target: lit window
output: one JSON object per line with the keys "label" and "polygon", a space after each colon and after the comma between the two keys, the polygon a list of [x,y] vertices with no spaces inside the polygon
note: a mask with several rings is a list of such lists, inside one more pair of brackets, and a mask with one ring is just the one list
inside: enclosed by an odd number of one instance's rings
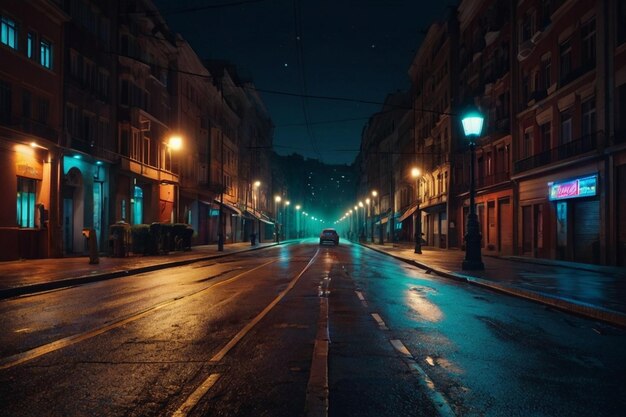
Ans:
{"label": "lit window", "polygon": [[17,49],[17,31],[16,22],[13,20],[3,16],[4,17],[0,17],[0,42],[14,49]]}
{"label": "lit window", "polygon": [[34,34],[30,31],[27,35],[27,57],[32,59],[34,55]]}
{"label": "lit window", "polygon": [[36,180],[20,177],[19,177],[17,179],[17,223],[18,227],[29,228],[34,228],[35,224],[35,220]]}
{"label": "lit window", "polygon": [[40,64],[44,67],[50,69],[52,68],[52,46],[50,42],[41,39],[40,44]]}
{"label": "lit window", "polygon": [[141,224],[143,220],[143,190],[138,186],[134,186],[134,197],[133,202],[134,200],[133,211],[133,224]]}

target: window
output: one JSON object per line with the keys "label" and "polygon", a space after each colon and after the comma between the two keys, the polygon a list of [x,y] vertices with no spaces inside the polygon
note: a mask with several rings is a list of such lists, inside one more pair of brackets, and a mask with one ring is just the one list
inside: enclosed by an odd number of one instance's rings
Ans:
{"label": "window", "polygon": [[[625,42],[626,42],[626,25],[622,24],[617,24],[617,46]],[[617,22],[622,22],[626,21],[626,2],[619,1],[621,2],[617,2],[618,11],[617,12]]]}
{"label": "window", "polygon": [[82,122],[82,139],[87,142],[91,145],[93,145],[95,134],[95,118],[92,114],[88,113],[83,113]]}
{"label": "window", "polygon": [[587,100],[582,103],[582,136],[589,136],[593,135],[596,131],[596,116],[595,101],[595,97],[594,97]]}
{"label": "window", "polygon": [[27,57],[31,59],[34,58],[35,44],[35,34],[32,32],[28,32],[27,37],[27,52],[26,50]]}
{"label": "window", "polygon": [[143,190],[138,186],[134,186],[133,203],[133,224],[141,224],[143,220]]}
{"label": "window", "polygon": [[532,129],[531,129],[524,131],[523,142],[522,140],[521,158],[527,158],[531,156],[532,152]]}
{"label": "window", "polygon": [[136,129],[132,129],[132,135],[130,153],[130,158],[139,161],[141,156],[141,146],[140,131]]}
{"label": "window", "polygon": [[76,108],[70,104],[66,105],[66,128],[69,134],[73,136],[75,136],[77,132],[76,125]]}
{"label": "window", "polygon": [[8,121],[11,117],[11,105],[12,99],[11,84],[5,81],[0,80],[0,121]]}
{"label": "window", "polygon": [[551,123],[548,122],[540,126],[541,142],[541,151],[543,152],[547,151],[551,149]]}
{"label": "window", "polygon": [[560,45],[560,79],[561,83],[565,82],[570,73],[572,68],[571,55],[571,41],[568,39]]}
{"label": "window", "polygon": [[18,227],[27,228],[35,228],[35,212],[36,190],[36,180],[21,177],[17,177],[17,223]]}
{"label": "window", "polygon": [[548,57],[546,59],[542,60],[541,69],[542,86],[544,89],[548,89],[551,85],[551,59],[552,58]]}
{"label": "window", "polygon": [[0,19],[0,42],[3,44],[8,46],[13,49],[17,49],[18,45],[17,40],[17,26],[15,21],[9,18],[2,16]]}
{"label": "window", "polygon": [[48,122],[49,116],[50,104],[48,100],[43,98],[39,98],[41,99],[38,99],[37,110],[38,110],[37,115],[37,121],[42,124],[47,124]]}
{"label": "window", "polygon": [[75,79],[79,79],[80,75],[79,66],[79,56],[76,50],[70,50],[70,73],[71,77]]}
{"label": "window", "polygon": [[51,43],[45,40],[40,40],[40,63],[44,68],[52,69],[52,47]]}
{"label": "window", "polygon": [[582,60],[583,64],[595,66],[596,54],[596,38],[595,17],[583,24],[581,28],[582,48]]}
{"label": "window", "polygon": [[31,119],[32,117],[32,100],[30,91],[26,90],[23,90],[22,95],[22,117],[26,119]]}
{"label": "window", "polygon": [[561,114],[561,125],[560,144],[564,144],[568,143],[572,141],[572,113],[568,112]]}

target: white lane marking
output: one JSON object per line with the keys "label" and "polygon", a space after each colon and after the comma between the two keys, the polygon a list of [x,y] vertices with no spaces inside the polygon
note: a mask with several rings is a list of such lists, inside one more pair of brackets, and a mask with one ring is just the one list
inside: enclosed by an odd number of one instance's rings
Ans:
{"label": "white lane marking", "polygon": [[308,379],[305,403],[305,416],[310,417],[324,417],[328,416],[329,400],[328,373],[328,357],[329,343],[328,318],[328,298],[320,298],[320,313],[318,321],[317,332],[311,364],[309,380]]}
{"label": "white lane marking", "polygon": [[217,381],[220,377],[220,374],[211,374],[188,398],[172,415],[172,417],[184,417],[188,415],[198,402],[213,386]]}
{"label": "white lane marking", "polygon": [[422,368],[421,368],[412,355],[400,340],[395,339],[390,341],[394,348],[403,355],[403,360],[412,372],[418,376],[418,381],[420,385],[426,388],[426,392],[438,412],[439,417],[456,417],[456,415],[444,397],[436,388],[434,383]]}
{"label": "white lane marking", "polygon": [[217,353],[208,361],[212,363],[221,361],[226,354],[263,318],[269,313],[277,303],[281,301],[288,292],[293,288],[300,278],[309,268],[315,260],[319,253],[319,249],[318,248],[315,254],[304,268],[288,285],[269,305],[242,329]]}
{"label": "white lane marking", "polygon": [[358,291],[355,291],[356,294],[360,301],[363,306],[363,307],[367,308],[368,306],[368,304],[362,292]]}
{"label": "white lane marking", "polygon": [[380,329],[383,330],[389,330],[385,323],[381,317],[378,313],[372,313],[371,315],[377,323]]}
{"label": "white lane marking", "polygon": [[24,352],[0,359],[0,370],[8,369],[47,354],[70,346],[120,327],[135,321],[178,301],[183,298],[194,296],[215,287],[220,286],[233,281],[247,274],[277,261],[274,259],[254,268],[222,281],[213,284],[200,290],[168,300],[162,302],[107,325],[90,331],[66,337]]}
{"label": "white lane marking", "polygon": [[[319,248],[316,252],[306,266],[270,304],[250,322],[233,337],[222,349],[209,360],[209,364],[221,361],[228,352],[275,306],[295,285],[300,278],[309,268],[319,254]],[[198,403],[201,399],[215,383],[217,381],[210,382],[213,377],[220,374],[211,374],[184,402],[172,417],[185,417]],[[184,406],[186,411],[182,411]],[[208,388],[203,389],[204,385]]]}
{"label": "white lane marking", "polygon": [[395,349],[406,357],[412,358],[412,355],[401,341],[396,339],[392,339],[394,340],[390,340],[390,342]]}

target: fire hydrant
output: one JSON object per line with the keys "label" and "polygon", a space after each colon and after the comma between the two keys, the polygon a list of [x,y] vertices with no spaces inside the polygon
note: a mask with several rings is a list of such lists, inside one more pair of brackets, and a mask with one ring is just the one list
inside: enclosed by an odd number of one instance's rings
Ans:
{"label": "fire hydrant", "polygon": [[96,231],[91,228],[84,228],[82,234],[87,239],[89,254],[89,264],[99,264],[99,260],[98,251]]}

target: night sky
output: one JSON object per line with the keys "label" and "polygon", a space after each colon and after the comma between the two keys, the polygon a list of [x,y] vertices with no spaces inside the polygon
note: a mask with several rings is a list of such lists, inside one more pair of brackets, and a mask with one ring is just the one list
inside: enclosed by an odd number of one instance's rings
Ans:
{"label": "night sky", "polygon": [[[243,77],[251,78],[262,95],[275,126],[274,147],[279,154],[297,153],[333,164],[352,163],[358,151],[362,130],[369,116],[379,111],[387,93],[409,88],[408,68],[423,38],[423,33],[433,21],[443,18],[450,2],[444,1],[390,0],[169,0],[154,0],[173,31],[180,33],[191,45],[200,58],[225,59],[235,64]],[[290,95],[277,94],[273,92],[284,92]]]}

